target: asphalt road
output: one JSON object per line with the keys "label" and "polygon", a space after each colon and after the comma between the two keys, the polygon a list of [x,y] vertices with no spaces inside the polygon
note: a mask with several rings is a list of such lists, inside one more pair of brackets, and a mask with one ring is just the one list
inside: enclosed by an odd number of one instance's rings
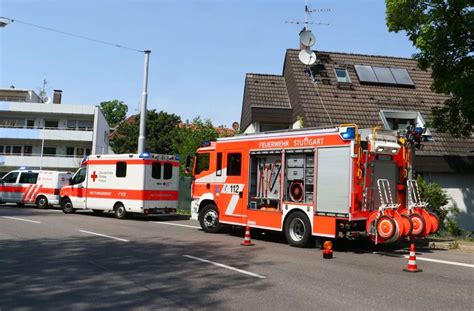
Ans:
{"label": "asphalt road", "polygon": [[321,251],[315,248],[301,249],[291,247],[285,243],[280,234],[260,234],[252,237],[253,247],[242,247],[243,230],[233,230],[220,234],[208,234],[200,231],[196,221],[168,218],[117,220],[111,215],[95,216],[87,212],[66,215],[57,210],[41,210],[3,205],[0,209],[0,310],[154,310],[158,309],[269,310],[474,310],[474,255],[455,251],[432,251],[428,249],[418,249],[417,258],[421,273],[412,274],[401,271],[407,264],[406,249],[365,247],[354,244],[338,247],[332,260],[323,260]]}

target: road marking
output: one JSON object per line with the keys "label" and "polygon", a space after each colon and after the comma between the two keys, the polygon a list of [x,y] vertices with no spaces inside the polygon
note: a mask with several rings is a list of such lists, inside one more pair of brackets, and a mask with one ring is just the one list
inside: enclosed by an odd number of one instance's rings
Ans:
{"label": "road marking", "polygon": [[[435,259],[428,258],[422,257],[417,257],[417,260],[432,262],[440,263],[445,264],[461,266],[472,268],[474,268],[474,264],[470,264],[459,262],[448,261]],[[405,258],[409,258],[409,256],[407,255],[402,256]]]}
{"label": "road marking", "polygon": [[234,271],[244,274],[254,277],[262,279],[264,279],[267,277],[257,274],[247,271],[233,267],[219,263],[208,260],[201,258],[189,255],[182,255],[185,257],[199,261],[207,263],[224,268]]}
{"label": "road marking", "polygon": [[201,229],[201,227],[200,226],[196,226],[181,224],[165,222],[160,222],[154,221],[153,223],[169,225],[176,226],[192,228]]}
{"label": "road marking", "polygon": [[27,222],[40,224],[42,222],[30,220],[21,218],[6,216],[1,216],[4,218],[15,220],[23,221]]}
{"label": "road marking", "polygon": [[[416,260],[431,262],[446,264],[450,265],[461,266],[470,268],[474,268],[474,264],[469,264],[460,262],[448,261],[444,260],[434,259],[418,256]],[[409,255],[403,255],[393,254],[382,252],[373,252],[373,254],[377,254],[386,256],[404,258],[409,258]]]}
{"label": "road marking", "polygon": [[88,231],[84,230],[78,230],[81,232],[89,234],[98,236],[105,237],[121,241],[126,242],[131,242],[128,240],[115,237],[102,234]]}

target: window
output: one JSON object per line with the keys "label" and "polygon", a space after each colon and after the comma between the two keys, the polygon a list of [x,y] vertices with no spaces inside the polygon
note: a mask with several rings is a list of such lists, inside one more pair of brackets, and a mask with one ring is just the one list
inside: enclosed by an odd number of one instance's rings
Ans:
{"label": "window", "polygon": [[345,68],[335,68],[336,77],[338,82],[341,83],[349,83],[351,82],[347,71]]}
{"label": "window", "polygon": [[18,172],[12,172],[3,177],[3,179],[2,179],[4,183],[16,183],[17,178],[19,174]]}
{"label": "window", "polygon": [[289,129],[291,125],[287,124],[267,124],[261,123],[260,126],[260,132],[265,132],[269,131],[282,130]]}
{"label": "window", "polygon": [[394,85],[408,87],[415,87],[414,83],[409,74],[407,70],[403,68],[396,68],[382,67],[362,65],[353,65],[360,82],[363,83],[377,84]]}
{"label": "window", "polygon": [[163,178],[164,180],[168,180],[172,178],[172,164],[170,163],[164,163],[164,176]]}
{"label": "window", "polygon": [[217,161],[216,172],[216,176],[221,176],[222,174],[222,153],[217,153]]}
{"label": "window", "polygon": [[91,154],[91,149],[90,148],[86,148],[86,154],[87,156]]}
{"label": "window", "polygon": [[90,121],[88,121],[78,120],[78,129],[83,130],[88,130],[92,129],[93,125],[94,124]]}
{"label": "window", "polygon": [[82,169],[81,167],[73,177],[70,184],[73,185],[81,183],[85,180],[86,176],[86,169],[84,166]]}
{"label": "window", "polygon": [[11,146],[5,146],[5,154],[11,154]]}
{"label": "window", "polygon": [[35,122],[35,120],[27,120],[26,123],[27,127],[30,128],[34,128]]}
{"label": "window", "polygon": [[240,176],[241,174],[241,154],[239,153],[229,153],[227,157],[227,176]]}
{"label": "window", "polygon": [[43,150],[43,155],[56,155],[56,147],[44,147]]}
{"label": "window", "polygon": [[4,146],[0,146],[0,154],[3,154],[4,152]]}
{"label": "window", "polygon": [[67,147],[66,150],[66,155],[69,156],[74,156],[74,147]]}
{"label": "window", "polygon": [[77,125],[77,120],[67,120],[67,128],[70,129],[76,129]]}
{"label": "window", "polygon": [[58,128],[59,124],[59,121],[57,120],[45,120],[45,127],[48,128]]}
{"label": "window", "polygon": [[196,155],[196,159],[195,174],[200,174],[201,172],[209,170],[210,156],[210,154],[208,153],[201,153]]}
{"label": "window", "polygon": [[19,183],[22,184],[36,184],[38,176],[38,173],[26,172],[22,172],[20,176]]}
{"label": "window", "polygon": [[[385,128],[392,130],[406,130],[409,126],[425,128],[426,124],[423,118],[419,112],[413,111],[405,111],[385,110],[381,110],[380,115]],[[428,128],[423,135],[427,139],[431,139],[431,134]]]}
{"label": "window", "polygon": [[127,163],[125,162],[117,162],[116,165],[116,177],[121,178],[126,177],[127,169]]}
{"label": "window", "polygon": [[160,179],[161,177],[161,163],[159,162],[156,162],[152,163],[152,178],[156,179]]}
{"label": "window", "polygon": [[76,151],[76,156],[80,156],[80,157],[84,156],[84,148],[77,148]]}
{"label": "window", "polygon": [[23,150],[23,154],[26,156],[31,155],[32,153],[32,146],[26,145],[28,146],[24,146]]}
{"label": "window", "polygon": [[22,151],[22,146],[13,146],[12,149],[12,153],[17,155],[21,155]]}

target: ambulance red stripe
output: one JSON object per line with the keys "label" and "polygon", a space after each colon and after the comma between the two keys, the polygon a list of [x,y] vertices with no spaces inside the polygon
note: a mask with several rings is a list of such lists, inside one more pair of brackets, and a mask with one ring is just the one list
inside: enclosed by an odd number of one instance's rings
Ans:
{"label": "ambulance red stripe", "polygon": [[157,162],[162,163],[170,163],[172,166],[177,167],[179,166],[179,162],[175,161],[163,161],[159,160],[141,159],[120,159],[106,160],[99,159],[95,160],[88,160],[82,164],[93,165],[114,165],[118,162],[125,162],[129,165],[150,165]]}
{"label": "ambulance red stripe", "polygon": [[[158,200],[169,201],[178,200],[178,191],[172,190],[134,190],[98,189],[93,189],[86,189],[84,194],[84,189],[73,189],[73,192],[71,194],[72,197],[82,196],[86,195],[87,198],[96,198],[130,200],[144,200],[153,201]],[[81,194],[78,192],[82,192]]]}

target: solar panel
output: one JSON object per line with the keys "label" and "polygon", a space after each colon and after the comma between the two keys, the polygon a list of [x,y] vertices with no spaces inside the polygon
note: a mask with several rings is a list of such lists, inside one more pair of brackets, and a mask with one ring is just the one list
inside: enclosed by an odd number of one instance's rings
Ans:
{"label": "solar panel", "polygon": [[361,82],[369,82],[375,83],[379,82],[371,66],[359,65],[354,65],[354,67],[356,71],[358,77]]}
{"label": "solar panel", "polygon": [[402,68],[390,68],[391,71],[394,77],[397,84],[414,86],[414,83],[411,78],[407,70]]}
{"label": "solar panel", "polygon": [[379,83],[395,84],[397,83],[394,78],[389,68],[383,67],[372,67],[373,70],[376,76]]}

